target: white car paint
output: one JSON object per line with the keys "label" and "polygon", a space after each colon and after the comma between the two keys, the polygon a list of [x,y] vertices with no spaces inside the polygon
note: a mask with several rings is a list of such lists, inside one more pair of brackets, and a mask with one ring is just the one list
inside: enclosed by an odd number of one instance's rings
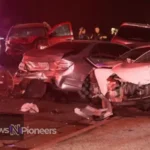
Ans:
{"label": "white car paint", "polygon": [[107,79],[110,75],[114,74],[113,73],[112,69],[108,69],[100,68],[101,69],[96,69],[94,70],[94,74],[96,79],[101,92],[104,96],[106,95],[107,91]]}
{"label": "white car paint", "polygon": [[94,72],[97,82],[102,94],[105,96],[107,92],[107,81],[108,77],[112,75],[112,74],[116,74],[124,81],[129,82],[135,84],[143,85],[150,84],[150,63],[130,63],[132,64],[126,63],[119,63],[111,69],[107,68],[108,69],[102,68],[98,68],[94,70]]}
{"label": "white car paint", "polygon": [[117,74],[120,78],[128,82],[135,84],[143,85],[148,84],[150,83],[150,63],[130,63],[132,64],[126,63],[121,63],[113,67],[112,72],[113,70],[113,73]]}

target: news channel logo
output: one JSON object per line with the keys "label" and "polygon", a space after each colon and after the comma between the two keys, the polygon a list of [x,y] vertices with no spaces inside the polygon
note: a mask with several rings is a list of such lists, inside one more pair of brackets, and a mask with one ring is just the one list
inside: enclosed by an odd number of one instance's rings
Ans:
{"label": "news channel logo", "polygon": [[57,129],[55,128],[32,128],[28,126],[24,127],[20,125],[22,124],[12,124],[8,127],[2,128],[0,128],[0,134],[6,134],[12,136],[20,136],[26,134],[32,134],[30,135],[35,134],[43,134],[41,135],[46,134],[57,134]]}

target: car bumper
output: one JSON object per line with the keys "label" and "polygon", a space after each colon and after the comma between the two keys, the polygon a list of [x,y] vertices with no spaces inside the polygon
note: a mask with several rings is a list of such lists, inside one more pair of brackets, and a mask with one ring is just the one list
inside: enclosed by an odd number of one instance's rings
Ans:
{"label": "car bumper", "polygon": [[25,72],[23,73],[19,73],[17,72],[14,77],[14,84],[17,85],[21,83],[21,81],[23,81],[25,79],[30,79],[28,80],[36,79],[43,80],[45,82],[50,82],[52,77],[54,76],[50,75],[50,73],[46,72],[39,72],[25,73]]}
{"label": "car bumper", "polygon": [[62,73],[63,72],[55,73],[57,72],[47,71],[44,71],[40,72],[22,72],[24,73],[17,72],[14,77],[14,83],[15,85],[19,85],[22,81],[27,79],[28,80],[38,79],[43,81],[44,82],[52,84],[53,87],[58,90],[68,91],[72,91],[72,92],[81,90],[84,80],[83,78],[83,81],[80,77],[78,78],[74,78],[74,76],[70,75],[72,74],[64,76]]}

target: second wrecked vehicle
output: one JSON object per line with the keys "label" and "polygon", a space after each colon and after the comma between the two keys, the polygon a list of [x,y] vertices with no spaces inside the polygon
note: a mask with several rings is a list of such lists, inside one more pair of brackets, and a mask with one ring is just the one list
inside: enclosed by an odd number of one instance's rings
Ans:
{"label": "second wrecked vehicle", "polygon": [[[143,48],[132,50],[123,55],[123,60],[127,55],[127,62],[116,64],[112,69],[110,68],[102,68],[98,65],[94,65],[98,67],[95,69],[90,73],[90,80],[89,78],[90,83],[87,90],[89,95],[91,95],[90,103],[87,107],[83,108],[75,108],[74,112],[78,115],[88,119],[92,118],[98,120],[104,119],[113,115],[113,109],[112,105],[136,105],[139,109],[144,110],[148,110],[150,107],[150,99],[149,101],[150,95],[150,51],[150,47],[146,47],[143,50],[144,46]],[[145,50],[145,54],[142,54],[144,50]]]}
{"label": "second wrecked vehicle", "polygon": [[64,22],[54,26],[54,27],[51,28],[51,26],[45,22],[43,23],[37,23],[19,24],[12,27],[11,27],[7,35],[5,44],[6,46],[6,50],[5,50],[8,55],[13,56],[21,55],[27,51],[33,49],[39,49],[41,50],[49,46],[56,44],[56,43],[68,40],[72,40],[74,39],[73,34],[72,27],[70,22]]}
{"label": "second wrecked vehicle", "polygon": [[117,65],[111,70],[112,69],[97,69],[93,71],[96,81],[97,87],[99,90],[98,89],[96,94],[98,95],[103,94],[101,95],[105,96],[107,95],[106,99],[107,97],[111,103],[122,105],[123,104],[129,103],[127,104],[139,104],[144,105],[144,100],[149,100],[150,96],[150,73],[149,75],[150,69],[150,63],[121,63]]}
{"label": "second wrecked vehicle", "polygon": [[139,109],[144,110],[144,111],[149,109],[150,107],[150,99],[149,101],[150,95],[150,63],[121,63],[111,68],[113,69],[103,68],[95,69],[91,74],[90,76],[91,82],[90,86],[92,90],[91,91],[92,96],[91,98],[91,102],[84,108],[75,108],[74,111],[76,114],[89,120],[90,118],[98,121],[99,120],[107,118],[113,115],[113,106],[124,105],[128,106],[131,105],[137,106]]}
{"label": "second wrecked vehicle", "polygon": [[[31,51],[25,54],[19,66],[19,70],[16,74],[15,78],[15,84],[19,84],[28,79],[30,81],[34,82],[35,79],[42,83],[46,83],[54,88],[58,91],[63,91],[64,93],[71,92],[80,92],[84,83],[87,82],[88,75],[93,68],[93,64],[92,64],[87,61],[90,59],[97,63],[101,63],[102,67],[111,66],[121,61],[120,60],[113,62],[117,57],[125,52],[130,50],[130,49],[121,45],[109,43],[110,42],[88,41],[80,41],[76,40],[78,41],[63,42],[55,45],[49,48],[42,51],[38,51],[35,55],[35,51]],[[32,91],[35,89],[32,85],[27,85]],[[36,89],[34,93],[38,93]],[[110,63],[106,62],[110,61]],[[42,88],[42,90],[44,89],[46,88]]]}
{"label": "second wrecked vehicle", "polygon": [[135,50],[133,51],[125,53],[130,57],[127,57],[127,62],[116,64],[112,69],[110,68],[99,68],[97,65],[97,69],[96,69],[91,73],[90,78],[91,76],[91,81],[95,82],[91,82],[91,86],[95,85],[92,89],[91,93],[93,97],[98,97],[102,99],[107,99],[114,104],[124,105],[124,104],[128,105],[129,104],[133,105],[138,104],[138,106],[142,107],[145,103],[145,102],[149,101],[150,95],[150,73],[149,75],[150,69],[150,50],[141,55],[135,53],[138,57],[137,58],[133,55],[129,55],[134,53]]}

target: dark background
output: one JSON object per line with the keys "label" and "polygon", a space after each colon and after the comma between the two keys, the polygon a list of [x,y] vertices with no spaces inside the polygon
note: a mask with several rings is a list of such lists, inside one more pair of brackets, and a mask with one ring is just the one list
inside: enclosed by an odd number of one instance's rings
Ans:
{"label": "dark background", "polygon": [[150,0],[144,0],[143,1],[137,0],[105,0],[0,0],[0,19],[1,17],[0,26],[2,28],[8,28],[13,24],[29,22],[41,22],[46,21],[52,26],[58,23],[65,21],[69,21],[72,23],[74,31],[77,31],[79,27],[84,26],[91,33],[94,27],[99,25],[103,32],[108,32],[111,27],[118,27],[123,22],[131,22],[146,23],[150,23]]}

